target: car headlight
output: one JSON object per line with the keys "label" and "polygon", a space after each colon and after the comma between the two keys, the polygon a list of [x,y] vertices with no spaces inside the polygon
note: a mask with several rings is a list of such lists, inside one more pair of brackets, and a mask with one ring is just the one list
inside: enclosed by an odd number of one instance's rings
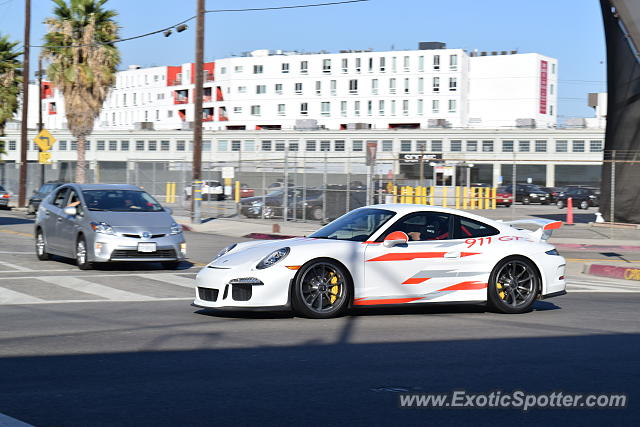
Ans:
{"label": "car headlight", "polygon": [[219,251],[217,255],[212,259],[215,260],[225,255],[232,250],[237,246],[237,242],[226,247]]}
{"label": "car headlight", "polygon": [[274,265],[283,259],[288,255],[290,251],[290,247],[284,247],[273,252],[264,258],[257,264],[256,269],[264,269],[270,267]]}
{"label": "car headlight", "polygon": [[558,249],[554,249],[544,252],[549,255],[553,255],[558,256],[560,255],[558,251],[556,250]]}
{"label": "car headlight", "polygon": [[170,234],[172,235],[176,235],[181,233],[182,231],[182,226],[176,223],[174,223],[171,225],[171,229]]}
{"label": "car headlight", "polygon": [[537,197],[538,195],[534,193],[530,193],[529,196],[532,197]]}
{"label": "car headlight", "polygon": [[96,232],[97,233],[105,234],[114,235],[115,233],[112,227],[108,224],[104,222],[91,222],[90,225],[92,230]]}

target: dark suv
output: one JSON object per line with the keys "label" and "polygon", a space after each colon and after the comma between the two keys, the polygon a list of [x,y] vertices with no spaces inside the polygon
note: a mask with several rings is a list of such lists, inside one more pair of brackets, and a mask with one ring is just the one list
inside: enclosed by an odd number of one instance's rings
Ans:
{"label": "dark suv", "polygon": [[[533,203],[549,204],[550,195],[540,187],[534,184],[516,184],[515,202],[520,202],[525,205]],[[513,194],[512,184],[505,186],[505,192]]]}
{"label": "dark suv", "polygon": [[38,209],[41,202],[47,195],[57,188],[66,183],[62,181],[49,181],[41,186],[38,190],[34,190],[33,195],[29,199],[27,210],[27,214],[35,214]]}
{"label": "dark suv", "polygon": [[599,206],[599,200],[600,190],[595,188],[583,187],[569,187],[567,190],[559,194],[557,198],[556,205],[560,210],[567,206],[567,199],[572,198],[572,206],[576,206],[580,209],[587,209],[590,207],[595,207]]}

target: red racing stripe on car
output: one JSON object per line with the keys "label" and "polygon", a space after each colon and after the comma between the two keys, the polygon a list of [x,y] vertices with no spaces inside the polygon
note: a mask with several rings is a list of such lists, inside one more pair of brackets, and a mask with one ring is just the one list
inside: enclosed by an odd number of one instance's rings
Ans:
{"label": "red racing stripe on car", "polygon": [[395,304],[399,304],[406,303],[422,299],[422,297],[412,297],[410,298],[404,298],[382,299],[369,299],[363,298],[354,300],[354,305],[374,305]]}
{"label": "red racing stripe on car", "polygon": [[367,262],[380,261],[402,261],[425,258],[443,258],[446,252],[420,252],[418,253],[391,253],[367,260]]}
{"label": "red racing stripe on car", "polygon": [[485,289],[489,285],[485,282],[473,281],[464,281],[466,282],[461,282],[443,289],[438,290],[441,291],[445,291],[466,290],[472,290]]}
{"label": "red racing stripe on car", "polygon": [[364,244],[379,244],[383,242],[369,241],[365,241],[361,243]]}
{"label": "red racing stripe on car", "polygon": [[463,257],[475,255],[480,254],[480,253],[465,252],[461,252],[461,255],[459,256]]}
{"label": "red racing stripe on car", "polygon": [[429,278],[413,278],[413,277],[404,281],[402,284],[419,284],[427,280],[429,280]]}
{"label": "red racing stripe on car", "polygon": [[551,230],[558,229],[562,226],[562,222],[560,221],[556,221],[545,225],[543,228],[545,230]]}

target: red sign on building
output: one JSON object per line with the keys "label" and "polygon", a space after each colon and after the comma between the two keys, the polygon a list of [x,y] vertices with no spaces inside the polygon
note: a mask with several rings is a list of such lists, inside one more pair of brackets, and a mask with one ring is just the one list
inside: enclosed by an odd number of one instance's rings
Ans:
{"label": "red sign on building", "polygon": [[548,81],[548,61],[541,61],[540,66],[540,93],[539,114],[547,114],[547,95],[548,89],[547,91]]}

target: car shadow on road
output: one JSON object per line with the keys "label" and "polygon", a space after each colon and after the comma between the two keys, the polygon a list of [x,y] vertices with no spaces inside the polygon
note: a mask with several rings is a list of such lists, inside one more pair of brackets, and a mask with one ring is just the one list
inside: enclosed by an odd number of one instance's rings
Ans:
{"label": "car shadow on road", "polygon": [[[157,271],[178,272],[191,269],[196,266],[194,263],[187,261],[181,261],[175,269],[165,269],[160,262],[110,262],[96,263],[92,264],[94,271],[131,272],[144,271]],[[71,266],[77,266],[76,261],[73,259],[50,254],[50,260],[59,263]]]}

